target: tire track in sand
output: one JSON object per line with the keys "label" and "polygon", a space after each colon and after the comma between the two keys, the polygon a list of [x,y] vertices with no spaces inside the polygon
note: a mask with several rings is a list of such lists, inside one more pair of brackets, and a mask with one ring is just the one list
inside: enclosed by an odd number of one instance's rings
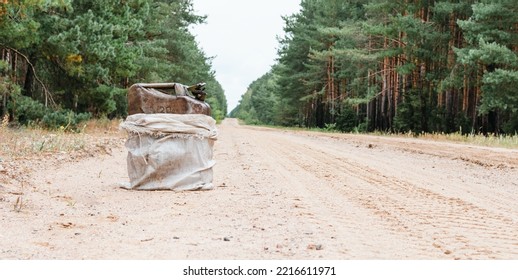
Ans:
{"label": "tire track in sand", "polygon": [[[312,184],[305,184],[314,197],[318,198],[334,209],[339,200],[354,202],[362,208],[370,210],[371,214],[378,217],[384,222],[386,227],[421,248],[421,256],[436,258],[439,252],[450,258],[498,258],[501,254],[518,256],[518,231],[513,226],[514,220],[459,198],[446,196],[428,189],[421,183],[409,182],[381,172],[357,161],[352,161],[345,157],[338,156],[321,143],[305,139],[299,141],[297,137],[287,137],[271,131],[267,143],[263,148],[272,151],[277,161],[289,172],[294,172],[293,164],[299,167],[307,173],[291,176],[293,181],[298,181],[292,177],[302,177],[307,181],[312,181]],[[336,216],[344,216],[343,210],[326,210],[337,214],[332,215],[338,220],[343,219]],[[291,175],[281,171],[284,177],[289,179]],[[334,168],[334,172],[330,172],[328,168],[321,168],[322,166]],[[329,196],[334,197],[334,203],[329,202]]]}
{"label": "tire track in sand", "polygon": [[315,235],[334,238],[337,242],[325,244],[327,250],[345,250],[347,258],[436,258],[443,257],[442,253],[436,250],[424,253],[420,250],[425,244],[410,236],[401,234],[383,225],[383,218],[373,215],[370,210],[357,205],[342,193],[331,187],[330,179],[327,175],[322,179],[304,165],[297,165],[293,158],[303,156],[296,151],[299,146],[289,147],[284,142],[281,146],[276,141],[278,136],[271,134],[265,137],[252,130],[247,130],[250,139],[259,139],[255,143],[261,151],[262,161],[272,163],[269,169],[274,173],[275,187],[284,189],[292,200],[297,200],[303,217],[291,217],[297,219],[307,219],[301,222],[314,223],[319,230]]}

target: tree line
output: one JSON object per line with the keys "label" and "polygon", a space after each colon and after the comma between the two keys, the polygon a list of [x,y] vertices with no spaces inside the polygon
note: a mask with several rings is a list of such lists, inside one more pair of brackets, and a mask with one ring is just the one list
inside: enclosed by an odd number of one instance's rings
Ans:
{"label": "tree line", "polygon": [[332,127],[343,131],[444,132],[515,134],[518,130],[518,9],[515,0],[397,0],[302,0],[300,12],[284,18],[285,36],[279,40],[278,61],[269,72],[252,83],[231,115],[252,123],[313,127]]}
{"label": "tree line", "polygon": [[11,120],[22,124],[37,123],[50,127],[69,126],[91,117],[122,117],[126,115],[127,105],[127,88],[136,82],[177,82],[188,85],[206,81],[208,94],[206,101],[211,105],[214,118],[221,120],[226,114],[227,102],[223,90],[211,68],[211,60],[197,45],[195,38],[189,31],[190,26],[204,22],[206,17],[194,14],[191,0],[1,0],[0,5],[0,116],[9,115]]}

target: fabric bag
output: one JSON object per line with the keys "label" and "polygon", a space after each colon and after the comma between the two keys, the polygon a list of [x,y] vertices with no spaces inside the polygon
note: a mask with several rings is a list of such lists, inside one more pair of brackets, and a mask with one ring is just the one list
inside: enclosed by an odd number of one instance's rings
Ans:
{"label": "fabric bag", "polygon": [[125,146],[128,150],[127,165],[130,183],[126,188],[136,190],[173,190],[177,191],[190,190],[206,190],[213,189],[213,173],[212,168],[215,164],[213,157],[213,146],[217,136],[216,121],[209,116],[198,114],[137,114],[129,116],[119,127],[128,132],[128,139]]}

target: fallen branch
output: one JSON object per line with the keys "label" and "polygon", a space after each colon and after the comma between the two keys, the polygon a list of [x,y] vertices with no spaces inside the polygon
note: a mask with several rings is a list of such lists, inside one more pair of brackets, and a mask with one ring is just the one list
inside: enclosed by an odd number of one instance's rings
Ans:
{"label": "fallen branch", "polygon": [[43,90],[45,97],[45,107],[48,107],[49,100],[50,102],[52,107],[56,107],[56,104],[50,92],[43,82],[41,81],[37,75],[36,71],[33,64],[30,61],[28,57],[19,51],[11,47],[1,44],[0,45],[1,46],[9,50],[13,51],[17,54],[23,57],[28,65],[30,66],[34,74],[34,77],[39,84],[40,84],[43,89]]}

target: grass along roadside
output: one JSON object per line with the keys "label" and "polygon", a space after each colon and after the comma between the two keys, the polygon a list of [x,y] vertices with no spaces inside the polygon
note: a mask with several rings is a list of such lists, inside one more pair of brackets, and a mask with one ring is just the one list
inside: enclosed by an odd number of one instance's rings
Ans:
{"label": "grass along roadside", "polygon": [[0,124],[0,187],[10,186],[15,189],[15,193],[25,193],[21,189],[30,185],[30,175],[33,171],[52,166],[59,166],[65,163],[102,154],[111,154],[113,147],[120,147],[125,141],[125,134],[118,130],[119,120],[107,120],[103,119],[87,121],[82,127],[81,132],[68,132],[62,129],[48,131],[37,127],[26,127],[10,128],[5,121]]}
{"label": "grass along roadside", "polygon": [[109,120],[102,119],[98,120],[92,120],[85,123],[82,128],[81,132],[68,132],[62,129],[54,130],[48,130],[36,127],[31,127],[9,128],[5,120],[0,127],[0,143],[2,143],[0,150],[0,160],[25,158],[37,156],[41,154],[68,153],[88,149],[90,140],[106,138],[108,136],[116,136],[120,133],[118,129],[119,120]]}
{"label": "grass along roadside", "polygon": [[458,132],[456,133],[425,133],[415,136],[407,134],[394,134],[392,135],[388,134],[388,136],[405,137],[411,137],[419,139],[423,139],[437,141],[445,141],[457,143],[462,143],[474,145],[493,147],[498,147],[516,149],[518,148],[518,134],[510,135],[495,135],[469,134],[464,135]]}
{"label": "grass along roadside", "polygon": [[[463,134],[458,132],[454,133],[416,133],[412,132],[402,133],[395,133],[376,131],[378,132],[350,132],[350,134],[361,135],[368,135],[385,137],[408,138],[457,143],[491,147],[497,147],[513,149],[518,149],[518,134],[510,135],[496,135],[492,134],[488,135],[478,134]],[[249,125],[252,126],[256,126],[297,131],[310,131],[326,133],[334,133],[347,134],[337,130],[332,126],[328,126],[323,128],[286,127],[267,125]],[[242,120],[239,120],[239,124],[246,125]]]}
{"label": "grass along roadside", "polygon": [[55,130],[48,130],[37,127],[25,127],[9,128],[7,118],[3,118],[0,123],[0,209],[9,209],[17,213],[24,213],[31,209],[31,193],[41,191],[42,182],[34,182],[31,178],[31,174],[35,171],[45,169],[51,166],[58,167],[69,162],[104,154],[111,154],[113,148],[121,146],[125,140],[125,133],[118,130],[120,120],[96,119],[82,124],[80,132],[70,132],[63,128]]}

